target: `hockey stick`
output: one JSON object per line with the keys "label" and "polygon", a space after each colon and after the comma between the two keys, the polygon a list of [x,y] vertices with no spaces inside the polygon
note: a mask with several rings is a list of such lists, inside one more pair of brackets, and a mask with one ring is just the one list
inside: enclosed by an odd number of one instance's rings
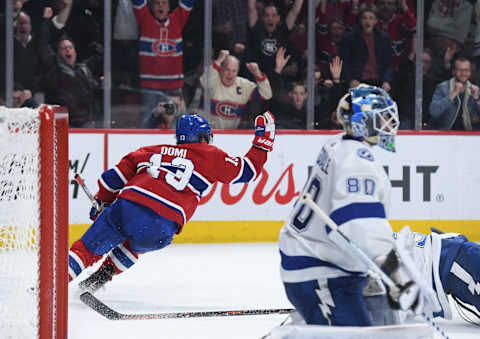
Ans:
{"label": "hockey stick", "polygon": [[[336,223],[312,200],[311,195],[307,193],[301,196],[300,202],[308,205],[327,225],[341,237],[367,267],[372,272],[376,275],[392,290],[398,291],[397,285],[393,282],[389,276],[385,274],[377,264],[362,250],[354,243],[341,231]],[[435,323],[431,317],[427,316],[425,312],[422,312],[421,316],[425,322],[429,324],[442,338],[449,339],[445,332]],[[422,291],[429,292],[420,286],[419,286]],[[336,245],[341,246],[336,243]]]}
{"label": "hockey stick", "polygon": [[85,304],[109,320],[137,320],[160,319],[190,318],[209,317],[241,316],[248,315],[286,314],[291,313],[294,309],[261,309],[239,310],[215,311],[182,312],[168,313],[156,313],[134,314],[126,314],[118,312],[105,304],[89,292],[85,292],[80,295],[80,300]]}
{"label": "hockey stick", "polygon": [[[347,243],[349,247],[353,249],[355,253],[366,266],[372,272],[378,277],[390,288],[394,290],[398,290],[398,288],[388,275],[386,275],[374,261],[369,257],[339,229],[338,225],[334,221],[314,202],[309,194],[305,194],[301,197],[300,202],[308,205],[321,219]],[[340,245],[336,243],[337,246]]]}
{"label": "hockey stick", "polygon": [[86,185],[83,179],[79,173],[75,173],[74,178],[74,179],[82,189],[92,204],[97,210],[98,211],[100,211],[100,207],[98,203]]}

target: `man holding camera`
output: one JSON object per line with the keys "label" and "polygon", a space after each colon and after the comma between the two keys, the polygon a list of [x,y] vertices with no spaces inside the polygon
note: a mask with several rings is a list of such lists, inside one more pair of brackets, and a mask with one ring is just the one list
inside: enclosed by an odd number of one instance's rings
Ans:
{"label": "man holding camera", "polygon": [[142,122],[142,128],[152,128],[167,129],[174,128],[176,120],[180,114],[184,114],[184,107],[181,90],[169,90],[166,94],[165,98],[158,102],[156,106],[152,111],[150,115]]}
{"label": "man holding camera", "polygon": [[480,118],[480,108],[479,87],[473,84],[469,81],[471,74],[471,64],[469,60],[463,57],[459,57],[454,61],[453,77],[437,85],[430,105],[431,125],[431,129],[452,130],[470,130],[479,128]]}

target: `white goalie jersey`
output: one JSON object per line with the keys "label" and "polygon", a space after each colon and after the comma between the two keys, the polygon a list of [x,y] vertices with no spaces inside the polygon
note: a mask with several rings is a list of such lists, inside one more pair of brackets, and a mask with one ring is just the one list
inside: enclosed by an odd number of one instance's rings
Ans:
{"label": "white goalie jersey", "polygon": [[[441,266],[440,265],[440,259],[442,252],[442,239],[451,238],[458,236],[458,234],[452,233],[441,234],[431,233],[430,235],[414,232],[410,234],[407,245],[410,249],[413,260],[421,272],[424,272],[424,279],[428,286],[432,286],[435,290],[436,295],[441,308],[443,318],[448,319],[452,319],[452,314],[446,292],[443,287],[443,284],[440,275]],[[446,252],[443,253],[444,257],[450,255]],[[395,232],[394,237],[396,238],[397,234]]]}
{"label": "white goalie jersey", "polygon": [[[346,137],[342,134],[336,136],[327,142],[321,150],[301,194],[310,193],[313,199],[335,222],[343,233],[372,259],[387,254],[393,247],[392,229],[387,219],[387,210],[391,188],[390,182],[382,166],[376,161],[369,145]],[[348,275],[365,273],[366,267],[352,252],[349,248],[342,249],[335,244],[330,237],[338,236],[337,232],[331,232],[330,228],[306,205],[297,201],[280,233],[279,246],[282,261],[281,274],[283,282],[296,282]]]}

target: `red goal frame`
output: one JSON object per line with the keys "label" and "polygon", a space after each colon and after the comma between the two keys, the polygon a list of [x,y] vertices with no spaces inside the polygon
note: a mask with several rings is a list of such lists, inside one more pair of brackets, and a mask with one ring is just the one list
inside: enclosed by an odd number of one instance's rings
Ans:
{"label": "red goal frame", "polygon": [[68,112],[65,107],[55,106],[42,106],[39,111],[40,119],[40,216],[39,281],[39,339],[66,339],[68,331],[67,321],[68,317],[68,186]]}

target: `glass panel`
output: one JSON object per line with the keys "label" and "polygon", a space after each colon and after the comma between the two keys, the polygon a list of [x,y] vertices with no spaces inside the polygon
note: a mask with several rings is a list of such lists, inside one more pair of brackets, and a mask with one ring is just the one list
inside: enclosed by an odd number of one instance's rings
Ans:
{"label": "glass panel", "polygon": [[[400,112],[401,128],[406,129],[415,128],[415,45],[416,17],[416,1],[404,0],[380,0],[378,1],[363,1],[341,2],[320,1],[316,15],[317,22],[316,37],[317,67],[321,74],[321,79],[317,84],[318,97],[316,101],[318,122],[319,128],[339,128],[328,115],[335,110],[338,100],[349,87],[364,83],[384,87],[397,102]],[[334,80],[338,75],[333,76],[331,72],[334,66],[341,66],[341,74],[340,81],[337,86]],[[338,55],[340,59],[333,58]],[[324,110],[329,110],[327,115]]]}
{"label": "glass panel", "polygon": [[12,95],[13,99],[13,107],[36,107],[43,102],[42,92],[41,87],[43,74],[39,56],[39,36],[42,14],[42,8],[38,6],[38,2],[33,2],[13,1],[13,91]]}
{"label": "glass panel", "polygon": [[353,30],[356,24],[358,13],[357,5],[349,2],[339,2],[321,1],[317,7],[315,15],[316,19],[316,57],[315,80],[315,128],[320,129],[337,129],[342,127],[336,121],[336,115],[335,113],[338,101],[344,94],[349,85],[349,81],[345,76],[345,65],[344,60],[346,52],[342,54],[340,49],[341,43]]}
{"label": "glass panel", "polygon": [[392,81],[388,81],[390,89],[389,92],[397,103],[399,111],[400,123],[400,129],[415,129],[416,110],[415,103],[416,87],[415,68],[416,56],[415,52],[416,48],[415,31],[416,33],[416,4],[412,1],[381,0],[377,2],[378,19],[377,28],[382,30],[387,33],[391,41],[392,69]]}
{"label": "glass panel", "polygon": [[[120,1],[113,7],[112,74],[112,127],[127,128],[170,128],[175,126],[176,117],[186,112],[186,105],[191,102],[195,92],[198,76],[198,68],[201,64],[203,45],[203,2],[194,3],[190,0],[170,1],[165,0],[139,1],[132,8],[131,1]],[[200,98],[196,98],[196,103],[200,102]],[[137,19],[141,24],[137,25]]]}
{"label": "glass panel", "polygon": [[[480,79],[478,75],[480,50],[480,41],[479,8],[477,2],[462,1],[446,5],[441,1],[432,1],[425,5],[424,50],[422,61],[423,68],[423,79],[424,121],[428,129],[480,130],[480,121],[477,114],[478,110],[478,90],[477,86]],[[445,102],[454,101],[458,104],[445,109]],[[468,107],[468,112],[464,112],[464,107]],[[460,111],[457,115],[457,106]],[[429,101],[431,105],[426,105]]]}
{"label": "glass panel", "polygon": [[[303,82],[305,78],[305,56],[307,37],[305,26],[305,6],[302,7],[303,1],[276,1],[272,4],[262,1],[219,1],[214,1],[213,20],[213,43],[214,57],[217,61],[216,69],[212,69],[213,76],[212,85],[217,78],[215,88],[212,88],[213,96],[211,118],[213,124],[222,128],[252,128],[256,114],[269,108],[273,112],[277,120],[277,128],[303,129],[306,125],[306,96],[303,92],[298,108],[293,111],[293,98],[289,95],[292,84],[296,82]],[[227,93],[226,87],[235,86],[235,91],[231,97],[221,96]],[[223,51],[228,51],[229,57],[222,56]],[[227,62],[220,65],[225,58]]]}
{"label": "glass panel", "polygon": [[18,14],[15,18],[14,39],[14,105],[35,106],[43,103],[61,105],[68,108],[70,127],[102,127],[102,100],[101,81],[103,73],[102,65],[103,11],[103,1],[75,1],[63,0],[50,2],[53,7],[44,7],[45,3],[41,1],[13,1]]}
{"label": "glass panel", "polygon": [[[203,112],[213,128],[233,129],[240,128],[253,128],[254,112],[262,111],[264,103],[258,94],[264,90],[256,91],[251,101],[250,95],[258,82],[252,71],[262,80],[262,69],[249,47],[249,2],[240,0],[227,1],[213,0],[212,5],[212,48],[213,52],[212,63],[208,68],[209,76],[209,89],[210,99],[209,112]],[[201,76],[201,84],[205,83],[205,75]],[[252,6],[255,7],[255,1],[250,1]],[[248,64],[253,61],[258,65]]]}
{"label": "glass panel", "polygon": [[6,25],[6,1],[5,4],[0,5],[0,105],[6,105],[6,91],[5,84],[6,78],[5,65],[6,59],[5,55],[6,51],[5,37],[6,33],[5,31]]}

